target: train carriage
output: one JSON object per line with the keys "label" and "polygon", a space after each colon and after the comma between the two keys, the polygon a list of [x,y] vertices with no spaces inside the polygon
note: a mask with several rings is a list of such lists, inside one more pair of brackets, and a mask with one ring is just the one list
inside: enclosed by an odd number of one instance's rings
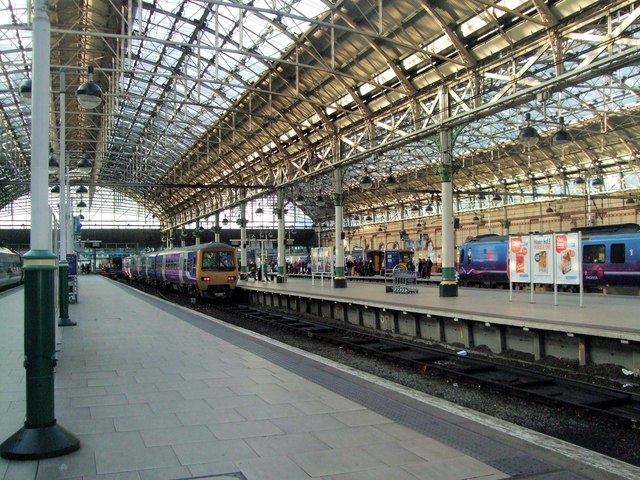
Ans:
{"label": "train carriage", "polygon": [[[585,287],[602,289],[608,287],[632,287],[640,292],[640,226],[633,224],[621,224],[579,228],[573,230],[582,232],[582,267],[583,283]],[[507,250],[508,236],[484,235],[472,239],[464,243],[459,250],[458,276],[460,284],[466,286],[507,286],[509,281],[507,270],[508,255]]]}
{"label": "train carriage", "polygon": [[466,286],[481,286],[496,287],[508,284],[507,267],[507,243],[508,237],[491,234],[479,236],[463,244],[459,250],[458,275],[460,284]]}
{"label": "train carriage", "polygon": [[131,277],[135,280],[154,285],[166,287],[192,294],[213,297],[231,297],[237,285],[239,277],[236,251],[234,247],[220,243],[209,243],[163,251],[146,253],[135,257],[129,257],[128,261],[123,262],[123,271],[125,266],[132,272]]}
{"label": "train carriage", "polygon": [[21,284],[23,280],[22,267],[22,260],[19,254],[9,249],[0,246],[0,290]]}

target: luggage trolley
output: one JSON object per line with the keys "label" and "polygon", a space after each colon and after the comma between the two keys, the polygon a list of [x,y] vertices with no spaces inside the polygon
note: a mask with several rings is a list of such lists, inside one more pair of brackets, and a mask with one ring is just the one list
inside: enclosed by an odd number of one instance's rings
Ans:
{"label": "luggage trolley", "polygon": [[404,264],[399,264],[393,268],[391,276],[389,277],[392,283],[391,285],[386,285],[386,293],[400,293],[405,294],[414,293],[418,293],[417,280],[417,276],[415,271],[409,271]]}

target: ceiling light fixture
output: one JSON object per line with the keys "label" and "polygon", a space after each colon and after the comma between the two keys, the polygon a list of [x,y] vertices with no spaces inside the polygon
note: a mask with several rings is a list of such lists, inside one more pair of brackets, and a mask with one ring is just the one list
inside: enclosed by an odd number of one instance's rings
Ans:
{"label": "ceiling light fixture", "polygon": [[521,145],[530,148],[536,145],[540,138],[538,133],[535,128],[531,126],[531,120],[530,113],[526,113],[525,116],[526,125],[519,130],[518,139]]}
{"label": "ceiling light fixture", "polygon": [[81,106],[86,109],[93,109],[99,106],[102,102],[102,91],[99,85],[93,81],[93,74],[94,70],[93,66],[88,66],[88,81],[79,86],[76,92],[77,99]]}
{"label": "ceiling light fixture", "polygon": [[559,116],[559,130],[555,132],[552,138],[552,144],[557,147],[564,148],[572,142],[572,137],[570,133],[564,128],[564,118]]}
{"label": "ceiling light fixture", "polygon": [[361,186],[364,190],[368,190],[372,188],[373,184],[373,180],[372,179],[369,175],[365,174],[366,175],[363,175],[360,182]]}
{"label": "ceiling light fixture", "polygon": [[53,148],[50,147],[49,153],[50,153],[49,157],[48,166],[48,172],[50,175],[55,173],[59,171],[59,164],[55,158],[53,152]]}
{"label": "ceiling light fixture", "polygon": [[83,151],[83,157],[78,163],[76,167],[79,173],[84,174],[82,175],[87,175],[91,173],[93,167],[92,162],[88,159],[86,155],[86,151]]}

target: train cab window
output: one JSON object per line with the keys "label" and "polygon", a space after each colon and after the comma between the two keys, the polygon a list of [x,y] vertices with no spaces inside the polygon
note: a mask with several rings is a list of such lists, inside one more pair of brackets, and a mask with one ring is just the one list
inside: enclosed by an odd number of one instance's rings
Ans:
{"label": "train cab window", "polygon": [[605,263],[605,244],[596,244],[594,245],[585,245],[583,248],[583,259],[584,263]]}
{"label": "train cab window", "polygon": [[625,263],[625,244],[611,244],[611,263]]}
{"label": "train cab window", "polygon": [[202,258],[202,270],[212,270],[227,271],[235,269],[233,253],[229,251],[221,251],[217,252],[204,252]]}
{"label": "train cab window", "polygon": [[459,263],[460,265],[464,265],[465,257],[465,250],[461,248],[459,258]]}

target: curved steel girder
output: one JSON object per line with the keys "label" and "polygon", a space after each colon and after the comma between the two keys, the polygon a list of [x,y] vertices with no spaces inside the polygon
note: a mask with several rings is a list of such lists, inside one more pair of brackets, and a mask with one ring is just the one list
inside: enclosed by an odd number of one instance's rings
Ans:
{"label": "curved steel girder", "polygon": [[440,26],[456,49],[463,60],[466,66],[471,68],[475,66],[477,63],[470,51],[465,47],[463,42],[455,31],[445,22],[443,20],[440,14],[435,7],[431,6],[431,3],[427,0],[420,0],[421,5],[432,17]]}
{"label": "curved steel girder", "polygon": [[[504,109],[522,104],[535,98],[539,91],[552,91],[561,88],[565,85],[572,84],[596,77],[604,72],[612,71],[624,65],[636,62],[640,59],[640,49],[634,47],[629,49],[623,54],[616,55],[598,62],[594,62],[591,66],[582,68],[543,82],[536,86],[524,88],[516,94],[502,97],[499,101],[482,105],[476,108],[470,109],[451,117],[445,122],[436,123],[406,135],[402,138],[393,140],[382,148],[374,148],[365,153],[357,154],[347,160],[340,161],[320,168],[311,174],[305,174],[294,181],[301,181],[308,177],[328,173],[339,165],[347,165],[361,161],[377,152],[382,152],[434,134],[442,128],[450,128],[467,123],[472,120]],[[283,185],[287,185],[292,182],[287,182]]]}

